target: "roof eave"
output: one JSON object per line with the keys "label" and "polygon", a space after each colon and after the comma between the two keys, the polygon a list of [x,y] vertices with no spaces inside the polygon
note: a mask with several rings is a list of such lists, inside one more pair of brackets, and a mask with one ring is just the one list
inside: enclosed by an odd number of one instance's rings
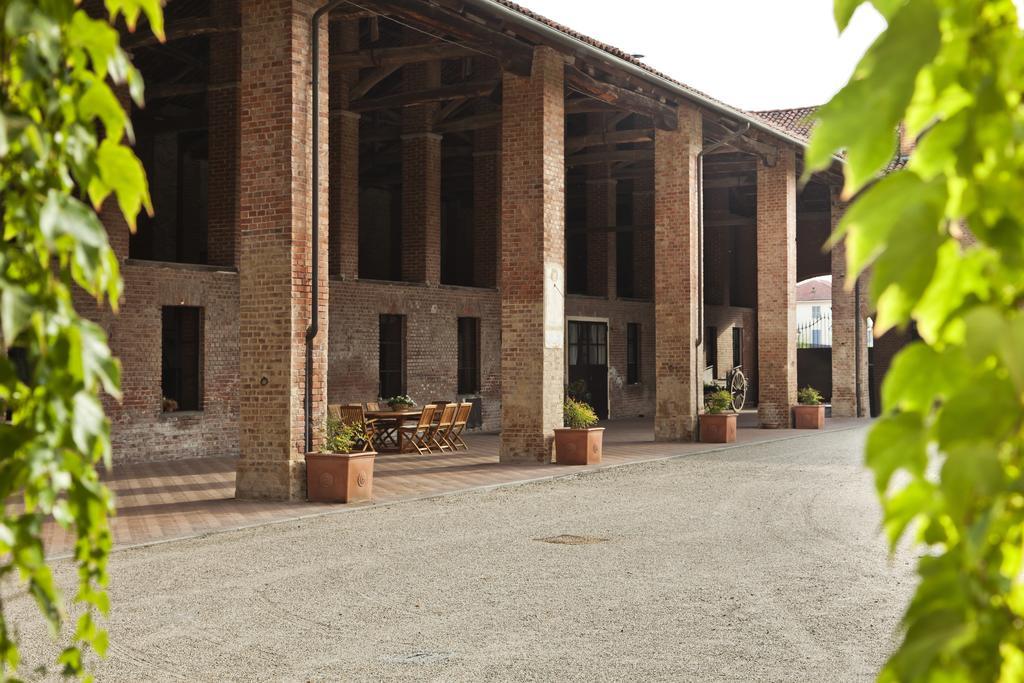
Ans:
{"label": "roof eave", "polygon": [[[623,70],[654,85],[719,114],[749,124],[754,128],[774,137],[804,149],[808,147],[808,141],[766,124],[763,120],[744,111],[706,97],[697,92],[685,89],[673,81],[662,77],[638,65],[625,60],[615,54],[608,52],[524,14],[493,0],[465,0],[466,3],[497,14],[510,23],[522,25],[530,31],[549,37],[554,42],[587,52],[602,60],[609,61]],[[846,162],[838,155],[833,155],[833,159],[841,164]]]}

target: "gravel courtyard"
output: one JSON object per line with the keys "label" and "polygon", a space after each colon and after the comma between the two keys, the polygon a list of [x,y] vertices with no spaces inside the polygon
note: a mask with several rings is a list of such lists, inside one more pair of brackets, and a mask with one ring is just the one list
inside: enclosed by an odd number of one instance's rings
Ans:
{"label": "gravel courtyard", "polygon": [[[116,552],[111,559],[111,653],[97,667],[98,681],[207,681],[518,680],[870,681],[894,644],[900,611],[914,585],[912,557],[901,555],[889,562],[870,478],[861,465],[865,427],[641,465],[628,466],[572,478],[360,510],[313,519]],[[52,646],[26,598],[6,604],[24,640],[26,673],[52,654]],[[65,562],[59,575],[65,586],[74,576]]]}

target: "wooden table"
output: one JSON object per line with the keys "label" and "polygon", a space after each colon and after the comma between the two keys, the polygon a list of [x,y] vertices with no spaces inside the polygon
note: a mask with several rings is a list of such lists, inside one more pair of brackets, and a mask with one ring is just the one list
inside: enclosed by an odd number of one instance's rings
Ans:
{"label": "wooden table", "polygon": [[366,411],[365,414],[368,419],[384,423],[391,423],[392,427],[381,425],[375,426],[376,439],[375,448],[380,452],[401,452],[401,439],[399,431],[405,422],[418,422],[422,414],[422,409],[409,409],[407,410],[396,410]]}

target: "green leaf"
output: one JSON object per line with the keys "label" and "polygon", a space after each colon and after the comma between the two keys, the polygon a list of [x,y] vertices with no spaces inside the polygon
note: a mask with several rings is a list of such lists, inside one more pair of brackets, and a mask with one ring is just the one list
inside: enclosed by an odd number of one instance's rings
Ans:
{"label": "green leaf", "polygon": [[[831,154],[845,149],[847,153],[845,195],[852,196],[884,169],[893,157],[896,146],[896,129],[912,97],[914,83],[919,71],[933,59],[939,47],[938,12],[931,0],[906,0],[892,14],[888,28],[869,49],[857,67],[851,80],[832,100],[817,111],[818,122],[806,154],[805,178],[831,164]],[[846,11],[836,17],[842,20]]]}
{"label": "green leaf", "polygon": [[920,517],[926,517],[930,515],[935,505],[934,486],[928,482],[918,479],[911,482],[888,497],[884,503],[883,525],[892,550],[894,550],[898,542],[910,524]]}
{"label": "green leaf", "polygon": [[52,242],[65,235],[73,237],[76,241],[87,246],[98,247],[107,246],[107,233],[94,212],[86,205],[74,198],[60,193],[53,188],[49,193],[40,215],[40,228],[44,236]]}
{"label": "green leaf", "polygon": [[847,27],[854,13],[859,6],[863,4],[867,0],[834,0],[834,16],[836,24],[840,32],[844,31]]}
{"label": "green leaf", "polygon": [[81,391],[75,394],[73,404],[73,412],[72,435],[76,446],[83,452],[89,454],[93,453],[96,440],[106,432],[106,423],[102,406],[94,394],[85,391]]}
{"label": "green leaf", "polygon": [[24,289],[12,283],[4,284],[0,299],[0,325],[4,339],[8,345],[14,344],[23,330],[29,326],[34,309],[34,300]]}
{"label": "green leaf", "polygon": [[119,102],[108,85],[102,81],[95,81],[78,101],[79,112],[83,120],[91,122],[97,118],[101,120],[104,126],[106,134],[110,139],[119,141],[124,135],[126,122],[126,115]]}
{"label": "green leaf", "polygon": [[123,215],[134,233],[136,222],[136,218],[144,205],[151,216],[153,211],[144,170],[142,165],[131,149],[108,138],[101,143],[97,156],[97,163],[103,183],[115,192]]}
{"label": "green leaf", "polygon": [[971,385],[952,395],[943,405],[938,414],[936,432],[942,448],[947,449],[964,442],[969,444],[989,440],[999,441],[1009,439],[1015,429],[1020,413],[1020,402],[1010,382],[989,372],[974,379]]}
{"label": "green leaf", "polygon": [[910,412],[885,416],[876,423],[869,434],[866,450],[866,463],[875,473],[876,488],[881,495],[887,490],[893,474],[899,470],[905,470],[918,477],[922,476],[927,463],[927,438],[921,414]]}
{"label": "green leaf", "polygon": [[[944,187],[938,182],[927,183],[913,173],[902,171],[886,177],[870,188],[852,204],[843,216],[835,233],[829,241],[830,246],[845,237],[846,241],[847,267],[851,277],[859,276],[863,269],[885,252],[888,243],[896,229],[913,231],[908,237],[901,237],[897,250],[906,251],[918,240],[924,246],[931,245],[938,230],[938,222],[945,197]],[[890,272],[893,268],[887,267],[883,273],[883,285],[904,281],[898,274]],[[920,277],[915,271],[914,278]]]}
{"label": "green leaf", "polygon": [[990,506],[990,499],[1000,491],[1004,483],[1004,473],[996,445],[990,442],[976,442],[969,445],[962,444],[949,450],[942,469],[941,488],[951,514],[969,524],[973,521],[975,508]]}

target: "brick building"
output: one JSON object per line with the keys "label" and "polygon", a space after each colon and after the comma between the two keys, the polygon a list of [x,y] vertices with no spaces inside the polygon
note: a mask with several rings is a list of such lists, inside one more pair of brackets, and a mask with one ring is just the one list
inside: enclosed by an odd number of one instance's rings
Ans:
{"label": "brick building", "polygon": [[124,367],[124,401],[111,406],[116,461],[238,455],[237,495],[296,499],[303,495],[302,455],[328,405],[406,392],[421,402],[462,397],[478,402],[481,428],[501,432],[503,462],[547,460],[566,384],[582,380],[604,418],[653,417],[653,439],[693,439],[706,365],[718,378],[740,363],[751,377],[762,427],[787,428],[796,391],[795,285],[798,280],[831,273],[835,285],[834,415],[854,415],[857,359],[853,291],[846,291],[841,249],[827,255],[821,249],[841,210],[839,166],[799,187],[807,130],[730,107],[648,68],[630,56],[507,2],[495,0],[360,0],[174,0],[167,4],[167,43],[140,33],[123,37],[147,82],[147,106],[132,113],[139,155],[147,167],[157,214],[131,236],[123,223],[104,215],[126,279],[126,300],[119,316],[101,315]]}

